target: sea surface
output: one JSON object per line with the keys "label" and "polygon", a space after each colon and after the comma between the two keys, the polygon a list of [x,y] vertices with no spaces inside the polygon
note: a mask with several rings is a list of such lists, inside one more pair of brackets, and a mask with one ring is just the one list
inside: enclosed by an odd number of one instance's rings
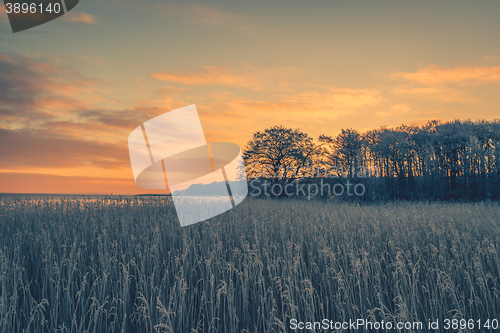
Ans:
{"label": "sea surface", "polygon": [[[53,201],[68,200],[96,200],[103,199],[118,200],[122,199],[133,198],[137,196],[135,195],[121,195],[85,194],[58,194],[50,193],[46,194],[40,193],[0,193],[0,202],[5,202],[13,200],[49,200]],[[146,198],[152,196],[146,195],[137,195],[139,197]]]}

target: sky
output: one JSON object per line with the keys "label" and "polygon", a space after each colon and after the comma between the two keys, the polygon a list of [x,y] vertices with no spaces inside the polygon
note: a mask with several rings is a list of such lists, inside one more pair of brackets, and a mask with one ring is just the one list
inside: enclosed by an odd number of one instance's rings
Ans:
{"label": "sky", "polygon": [[500,117],[500,19],[500,2],[448,0],[436,1],[333,0],[325,1],[214,1],[206,2],[176,1],[82,0],[72,11],[56,20],[19,33],[12,33],[4,6],[0,4],[0,193],[112,193],[116,194],[157,193],[139,188],[134,181],[127,144],[128,135],[138,126],[156,116],[192,104],[196,105],[207,140],[234,142],[243,149],[254,132],[276,125],[300,129],[316,139],[320,134],[335,136],[345,127],[362,131],[380,127],[422,123],[428,120],[481,119],[492,120]]}

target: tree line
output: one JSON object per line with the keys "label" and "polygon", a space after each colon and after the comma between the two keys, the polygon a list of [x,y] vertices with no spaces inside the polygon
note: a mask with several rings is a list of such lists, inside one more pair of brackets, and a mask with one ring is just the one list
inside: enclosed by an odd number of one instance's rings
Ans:
{"label": "tree line", "polygon": [[500,193],[500,120],[462,121],[458,120],[447,122],[433,120],[421,125],[404,125],[393,128],[384,127],[367,131],[362,133],[354,129],[344,129],[336,136],[320,135],[316,141],[301,130],[276,126],[255,133],[243,153],[247,177],[251,180],[273,184],[289,184],[295,181],[314,182],[321,178],[334,183],[353,179],[365,185],[366,192],[360,200],[476,200],[499,199]]}

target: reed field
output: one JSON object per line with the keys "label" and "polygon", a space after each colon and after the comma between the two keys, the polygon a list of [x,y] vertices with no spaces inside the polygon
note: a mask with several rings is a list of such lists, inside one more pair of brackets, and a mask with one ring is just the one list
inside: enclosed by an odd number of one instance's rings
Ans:
{"label": "reed field", "polygon": [[[181,229],[169,198],[110,197],[96,200],[11,200],[0,203],[0,332],[167,332],[184,333],[207,332],[426,332],[428,320],[439,321],[441,328],[432,332],[496,332],[492,327],[443,329],[444,320],[498,320],[500,316],[499,246],[500,242],[500,203],[451,203],[395,202],[364,205],[326,200],[247,199],[233,210],[201,223]],[[365,329],[292,330],[291,321],[316,322],[326,319],[341,322],[362,319],[381,322],[424,322],[424,328],[381,330]]]}

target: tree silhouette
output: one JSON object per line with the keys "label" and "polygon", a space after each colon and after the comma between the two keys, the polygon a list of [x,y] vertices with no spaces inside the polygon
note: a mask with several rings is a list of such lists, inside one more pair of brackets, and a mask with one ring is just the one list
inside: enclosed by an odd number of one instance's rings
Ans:
{"label": "tree silhouette", "polygon": [[288,183],[307,174],[311,171],[308,166],[321,151],[320,147],[314,143],[311,137],[297,129],[284,128],[283,126],[276,126],[262,131],[255,132],[251,141],[249,141],[243,155],[245,160],[247,176],[252,179],[266,178],[270,180],[274,183],[280,181]]}
{"label": "tree silhouette", "polygon": [[329,167],[343,167],[346,172],[344,176],[354,177],[358,166],[363,166],[365,170],[375,168],[379,177],[363,180],[368,189],[365,200],[403,199],[476,200],[500,198],[500,120],[488,121],[454,121],[443,123],[433,120],[419,126],[413,125],[404,125],[394,128],[380,128],[361,133],[352,129],[344,129],[335,137],[321,135],[316,143],[306,134],[297,129],[290,129],[278,126],[254,133],[253,139],[248,143],[244,154],[247,176],[254,179],[263,179],[288,183],[305,176],[310,182],[319,177],[318,166]]}
{"label": "tree silhouette", "polygon": [[354,177],[357,171],[359,166],[363,164],[362,150],[363,148],[363,139],[359,132],[353,129],[343,129],[339,135],[333,138],[325,135],[320,136],[319,141],[328,145],[330,149],[328,155],[328,160],[329,164],[343,169],[347,174],[347,176]]}

